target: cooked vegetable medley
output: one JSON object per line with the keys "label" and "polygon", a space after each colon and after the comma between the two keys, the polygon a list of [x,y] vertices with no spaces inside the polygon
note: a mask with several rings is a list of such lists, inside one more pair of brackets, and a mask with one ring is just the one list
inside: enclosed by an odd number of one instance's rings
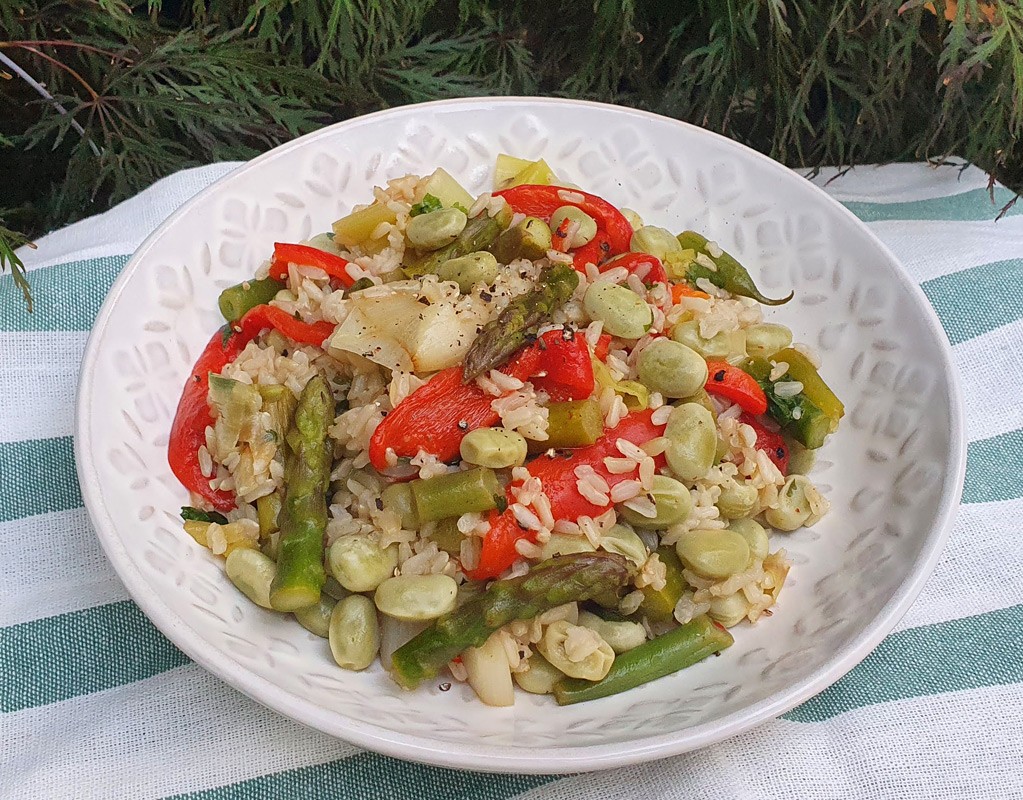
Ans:
{"label": "cooked vegetable medley", "polygon": [[567,184],[546,165],[501,155],[497,160],[494,191],[475,198],[444,170],[394,180],[325,233],[303,243],[279,243],[251,280],[224,290],[218,302],[227,324],[213,335],[185,385],[170,435],[169,465],[193,497],[182,513],[186,533],[225,561],[226,576],[252,603],[285,614],[319,638],[340,669],[364,670],[377,661],[406,689],[464,680],[485,704],[512,705],[516,687],[567,704],[611,696],[677,671],[731,646],[730,628],[771,615],[790,565],[770,537],[818,522],[830,506],[805,472],[845,412],[811,351],[762,311],[792,299],[766,297],[737,259],[699,233],[644,225],[638,214]]}

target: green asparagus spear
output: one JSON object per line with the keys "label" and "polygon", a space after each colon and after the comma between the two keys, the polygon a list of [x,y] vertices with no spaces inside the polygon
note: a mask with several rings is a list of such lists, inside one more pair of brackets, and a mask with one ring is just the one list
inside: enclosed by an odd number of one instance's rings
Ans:
{"label": "green asparagus spear", "polygon": [[623,692],[678,671],[728,647],[734,642],[733,638],[723,627],[716,625],[707,615],[701,615],[683,625],[617,656],[608,673],[602,680],[595,682],[580,679],[564,678],[554,686],[554,696],[559,705],[566,705],[605,697]]}
{"label": "green asparagus spear", "polygon": [[543,270],[536,285],[530,290],[512,300],[495,320],[491,321],[483,328],[470,347],[463,362],[463,379],[466,384],[488,370],[500,366],[534,334],[544,322],[549,321],[552,312],[563,305],[570,299],[578,284],[578,274],[572,267],[562,264],[553,264]]}
{"label": "green asparagus spear", "polygon": [[454,242],[444,247],[412,259],[402,267],[405,273],[410,278],[418,277],[430,273],[436,273],[438,268],[447,261],[471,253],[488,249],[508,226],[512,216],[511,209],[506,206],[493,217],[485,212],[470,220]]}
{"label": "green asparagus spear", "polygon": [[249,280],[223,290],[219,298],[218,304],[224,318],[229,322],[234,322],[240,318],[253,307],[270,302],[284,286],[281,282],[270,278]]}
{"label": "green asparagus spear", "polygon": [[765,393],[768,403],[768,415],[780,425],[784,433],[790,436],[806,448],[813,450],[822,446],[827,436],[838,423],[830,417],[803,391],[793,396],[779,396],[775,389],[776,382],[792,382],[793,378],[788,372],[778,381],[770,381],[771,364],[764,358],[750,358],[738,365],[745,371],[756,379]]}
{"label": "green asparagus spear", "polygon": [[334,403],[326,380],[320,375],[310,380],[301,394],[295,413],[293,425],[287,436],[288,450],[285,461],[283,505],[279,514],[280,538],[277,557],[277,572],[271,587],[270,600],[273,608],[280,611],[294,611],[318,602],[325,577],[323,563],[327,508],[326,498],[332,455],[326,432],[333,419]]}
{"label": "green asparagus spear", "polygon": [[588,600],[598,594],[616,591],[629,580],[629,564],[623,557],[608,553],[577,553],[553,558],[536,565],[526,575],[494,582],[484,592],[441,618],[396,651],[392,658],[393,677],[403,688],[414,689],[424,681],[436,676],[445,665],[467,648],[482,645],[495,630],[514,620],[530,619],[546,610],[568,602]]}
{"label": "green asparagus spear", "polygon": [[[714,285],[724,289],[734,295],[752,298],[765,305],[774,306],[785,304],[792,299],[793,293],[779,299],[772,299],[765,296],[758,289],[748,271],[730,254],[723,252],[715,258],[716,269],[711,269],[694,261],[687,266],[685,278],[693,283],[700,278],[706,278]],[[711,257],[706,248],[709,239],[693,231],[685,231],[677,237],[683,248],[690,249]]]}

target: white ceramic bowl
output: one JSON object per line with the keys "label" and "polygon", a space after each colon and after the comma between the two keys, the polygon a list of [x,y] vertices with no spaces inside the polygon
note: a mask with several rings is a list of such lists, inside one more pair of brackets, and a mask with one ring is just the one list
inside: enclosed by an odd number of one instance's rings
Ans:
{"label": "white ceramic bowl", "polygon": [[[531,99],[499,98],[456,100],[399,108],[343,122],[280,147],[229,174],[182,207],[145,241],[116,282],[95,324],[84,361],[77,407],[76,456],[84,499],[105,550],[135,601],[181,650],[240,691],[299,722],[388,755],[458,768],[533,773],[591,770],[643,761],[706,746],[784,712],[830,685],[867,655],[907,610],[935,564],[959,500],[965,462],[961,405],[945,336],[922,293],[861,222],[809,182],[760,154],[705,130],[646,113],[592,103]],[[389,178],[445,167],[475,193],[487,190],[496,153],[546,158],[559,174],[615,203],[637,209],[648,223],[701,230],[749,265],[766,293],[796,291],[796,301],[769,313],[823,353],[823,373],[846,403],[847,417],[825,447],[813,476],[834,503],[830,515],[813,529],[778,537],[795,565],[773,617],[735,630],[736,644],[720,657],[620,696],[560,709],[548,698],[520,695],[511,710],[483,707],[462,685],[441,693],[436,684],[405,694],[378,668],[351,674],[334,666],[325,643],[284,617],[250,605],[227,581],[219,561],[183,533],[176,513],[187,497],[164,460],[168,429],[183,380],[219,320],[217,291],[250,276],[276,240],[299,240],[325,228]]]}

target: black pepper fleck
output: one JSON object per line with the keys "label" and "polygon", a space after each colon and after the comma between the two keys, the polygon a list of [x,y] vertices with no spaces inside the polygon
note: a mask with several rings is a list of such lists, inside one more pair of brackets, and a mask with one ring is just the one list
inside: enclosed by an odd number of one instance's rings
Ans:
{"label": "black pepper fleck", "polygon": [[382,499],[378,497],[378,498],[375,499],[375,504],[378,510],[383,510],[384,506]]}
{"label": "black pepper fleck", "polygon": [[720,382],[724,381],[726,373],[725,370],[720,370],[715,373],[713,377],[716,382]]}
{"label": "black pepper fleck", "polygon": [[465,420],[460,420],[457,424],[458,428],[463,431],[468,430],[468,422]]}
{"label": "black pepper fleck", "polygon": [[446,682],[439,684],[438,689],[442,692],[447,692],[452,688],[452,684],[449,682]]}

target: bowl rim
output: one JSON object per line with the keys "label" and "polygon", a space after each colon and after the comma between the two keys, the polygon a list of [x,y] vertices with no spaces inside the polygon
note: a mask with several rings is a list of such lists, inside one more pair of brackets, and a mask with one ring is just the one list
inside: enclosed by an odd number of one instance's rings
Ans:
{"label": "bowl rim", "polygon": [[721,741],[781,715],[835,683],[863,659],[886,637],[909,609],[933,571],[950,534],[961,499],[966,465],[965,419],[961,389],[948,338],[926,296],[892,252],[859,218],[819,187],[807,181],[819,202],[854,224],[887,257],[897,278],[920,308],[941,352],[941,367],[949,390],[949,453],[943,476],[943,489],[935,521],[920,552],[891,599],[877,614],[871,626],[834,653],[826,664],[804,680],[725,717],[677,732],[639,739],[633,742],[578,746],[555,751],[548,748],[508,748],[478,743],[470,746],[432,741],[418,735],[403,734],[351,719],[280,689],[272,682],[238,667],[227,655],[204,649],[202,639],[154,592],[132,562],[114,530],[93,460],[93,446],[89,425],[96,363],[102,338],[120,295],[160,237],[196,204],[214,194],[236,177],[322,138],[386,118],[458,107],[488,105],[593,108],[637,119],[680,126],[691,135],[711,138],[790,180],[794,171],[758,151],[705,128],[646,111],[598,102],[544,97],[499,96],[449,99],[396,107],[341,121],[285,143],[237,167],[187,200],[144,239],[111,287],[89,335],[81,367],[75,401],[74,456],[83,499],[103,550],[132,598],[156,627],[193,661],[248,697],[295,721],[367,749],[396,758],[469,771],[533,774],[553,774],[600,770],[631,765],[690,751]]}

